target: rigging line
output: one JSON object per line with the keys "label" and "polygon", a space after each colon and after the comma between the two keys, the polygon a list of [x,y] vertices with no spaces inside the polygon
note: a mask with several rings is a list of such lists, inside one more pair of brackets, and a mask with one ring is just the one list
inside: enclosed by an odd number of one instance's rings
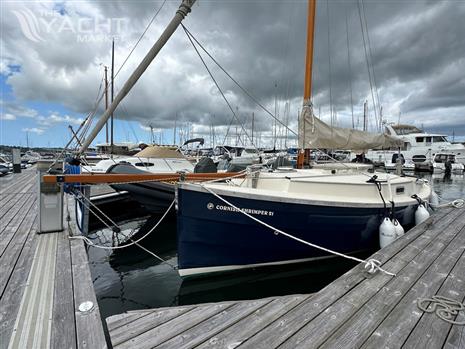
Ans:
{"label": "rigging line", "polygon": [[330,25],[329,4],[329,0],[326,1],[327,27],[327,35],[328,57],[328,70],[329,92],[329,98],[330,114],[331,126],[334,126],[333,120],[334,118],[333,114],[332,95],[332,77],[331,60],[330,39]]}
{"label": "rigging line", "polygon": [[127,56],[117,71],[113,78],[114,81],[115,79],[132,54],[146,33],[160,12],[164,6],[167,0],[164,0],[162,4],[158,10],[156,12],[150,21],[141,35]]}
{"label": "rigging line", "polygon": [[[103,72],[102,75],[97,93],[94,103],[94,107],[93,108],[88,114],[86,118],[90,118],[94,116],[99,105],[104,96],[105,91],[103,90],[102,92],[102,89],[103,83],[105,79],[105,75]],[[85,119],[84,122],[86,121]],[[86,128],[85,126],[84,129]]]}
{"label": "rigging line", "polygon": [[248,213],[243,209],[239,208],[203,184],[201,183],[198,185],[203,189],[211,194],[229,206],[233,208],[238,212],[242,214],[256,222],[273,231],[276,235],[280,234],[284,236],[293,240],[314,248],[345,258],[361,263],[364,263],[365,269],[370,268],[368,272],[372,274],[378,270],[379,270],[391,276],[396,276],[396,274],[387,271],[381,267],[381,262],[377,260],[371,258],[367,260],[363,260],[356,257],[352,256],[326,248],[302,239],[281,230],[259,219]]}
{"label": "rigging line", "polygon": [[365,57],[366,61],[369,78],[370,89],[373,103],[373,108],[375,115],[375,120],[377,120],[377,111],[376,104],[373,91],[373,87],[371,71],[369,65],[369,58],[367,50],[367,45],[365,35],[361,9],[360,2],[362,0],[358,0],[357,3],[358,10],[361,28],[362,33],[362,37],[364,48]]}
{"label": "rigging line", "polygon": [[255,97],[248,91],[238,83],[238,81],[233,78],[219,63],[204,47],[196,38],[187,28],[182,22],[181,25],[187,33],[199,46],[217,66],[236,84],[247,96],[261,108],[269,115],[279,123],[283,126],[287,128],[290,132],[296,136],[298,136],[298,133],[284,125],[278,118],[259,102],[257,98]]}
{"label": "rigging line", "polygon": [[84,126],[79,135],[80,141],[82,142],[90,129],[90,125],[91,126],[96,113],[101,102],[106,92],[102,91],[99,98],[97,98],[93,108],[84,121]]}
{"label": "rigging line", "polygon": [[[66,146],[65,146],[56,159],[51,165],[49,168],[49,170],[54,166],[59,159],[61,159],[64,154],[68,149],[74,148],[76,147],[72,146],[74,138],[72,138]],[[85,127],[87,121],[92,113],[92,111],[87,114],[87,115],[83,121],[76,132],[77,136],[81,130],[81,129]],[[102,77],[100,81],[100,84],[94,105],[95,113],[98,103],[98,97],[100,93],[104,77],[102,73]]]}
{"label": "rigging line", "polygon": [[184,26],[183,27],[185,31],[186,35],[193,46],[195,50],[202,62],[207,71],[218,89],[229,108],[232,113],[240,125],[242,130],[249,140],[254,148],[256,148],[240,120],[234,111],[232,107],[221,89],[218,83],[211,72],[207,65],[190,36]]}
{"label": "rigging line", "polygon": [[364,17],[366,36],[367,34],[367,40],[368,44],[369,54],[371,62],[371,71],[372,69],[374,87],[378,105],[379,111],[378,109],[379,115],[379,127],[381,127],[382,120],[381,119],[382,115],[381,114],[381,106],[377,84],[375,71],[374,67],[372,51],[371,44],[368,27],[365,8],[363,1],[364,0],[361,0],[361,3]]}
{"label": "rigging line", "polygon": [[350,53],[349,34],[348,19],[347,4],[345,10],[346,20],[346,29],[347,49],[348,66],[349,70],[349,86],[350,94],[351,108],[352,124],[352,128],[356,129],[355,128],[354,114],[353,105],[353,101],[352,80],[352,75],[351,66]]}
{"label": "rigging line", "polygon": [[226,131],[226,133],[222,143],[223,147],[225,145],[227,138],[229,134],[230,129],[234,120],[234,115],[233,117],[232,115],[231,120]]}
{"label": "rigging line", "polygon": [[[124,120],[126,121],[129,127],[132,132],[133,136],[134,136],[137,143],[139,143],[139,139],[133,127],[130,123],[130,120],[128,119]],[[128,117],[129,115],[129,114],[128,110],[122,100],[121,102],[120,102],[123,113],[125,113]]]}

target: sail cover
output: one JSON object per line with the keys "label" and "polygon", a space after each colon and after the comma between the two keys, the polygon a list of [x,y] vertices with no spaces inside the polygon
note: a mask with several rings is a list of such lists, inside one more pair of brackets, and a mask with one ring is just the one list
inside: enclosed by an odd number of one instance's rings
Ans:
{"label": "sail cover", "polygon": [[154,145],[155,146],[148,146],[144,149],[134,155],[135,157],[148,158],[184,158],[184,157],[177,149],[177,147],[162,146],[158,146]]}
{"label": "sail cover", "polygon": [[349,128],[333,127],[325,123],[313,115],[310,108],[303,107],[303,117],[301,121],[299,136],[300,140],[299,144],[304,148],[352,150],[363,150],[396,147],[400,147],[404,144],[401,139],[392,137],[384,134],[377,134]]}

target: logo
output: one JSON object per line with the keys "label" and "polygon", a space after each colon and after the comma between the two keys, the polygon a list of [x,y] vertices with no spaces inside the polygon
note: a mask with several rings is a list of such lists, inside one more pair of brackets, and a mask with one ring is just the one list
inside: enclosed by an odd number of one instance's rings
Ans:
{"label": "logo", "polygon": [[12,10],[12,12],[16,17],[19,23],[21,30],[25,36],[25,37],[34,42],[41,42],[45,41],[40,34],[40,27],[39,22],[37,18],[32,11],[28,9],[22,10]]}
{"label": "logo", "polygon": [[36,43],[45,42],[48,34],[73,33],[76,37],[76,41],[81,42],[93,42],[106,41],[111,42],[113,39],[117,41],[122,39],[121,34],[127,32],[128,22],[127,18],[103,18],[96,16],[92,17],[86,16],[78,17],[74,16],[70,16],[64,13],[53,11],[42,11],[37,14],[26,8],[11,11],[18,21],[20,29],[25,37],[31,41]]}
{"label": "logo", "polygon": [[213,210],[213,209],[221,211],[231,212],[235,212],[237,213],[241,211],[252,215],[271,216],[269,217],[274,216],[274,211],[271,211],[259,209],[241,208],[237,209],[233,207],[226,205],[215,205],[211,202],[207,204],[208,211],[209,210]]}

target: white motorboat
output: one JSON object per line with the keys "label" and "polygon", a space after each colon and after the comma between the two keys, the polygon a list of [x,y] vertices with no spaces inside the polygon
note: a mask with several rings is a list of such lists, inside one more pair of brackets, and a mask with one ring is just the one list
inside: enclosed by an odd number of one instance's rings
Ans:
{"label": "white motorboat", "polygon": [[[385,134],[401,139],[403,142],[400,152],[405,160],[424,167],[430,167],[429,165],[433,160],[436,154],[442,152],[454,153],[456,162],[465,164],[465,146],[461,144],[453,144],[447,140],[447,136],[440,134],[427,133],[415,126],[399,124],[401,125],[385,125]],[[366,153],[366,157],[376,163],[389,163],[394,155],[394,154],[399,153],[399,149],[392,148],[381,150],[372,150]]]}
{"label": "white motorboat", "polygon": [[459,173],[463,173],[465,166],[464,164],[456,162],[456,154],[442,152],[436,154],[433,160],[432,165],[434,173],[443,173],[448,172]]}

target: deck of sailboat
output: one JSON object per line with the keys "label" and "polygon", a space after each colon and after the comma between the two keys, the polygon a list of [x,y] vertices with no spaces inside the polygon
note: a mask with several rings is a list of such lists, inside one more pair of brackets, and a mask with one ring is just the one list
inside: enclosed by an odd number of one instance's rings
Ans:
{"label": "deck of sailboat", "polygon": [[[362,264],[357,266],[314,295],[295,295],[253,300],[182,306],[167,308],[132,311],[106,318],[112,344],[116,348],[277,348],[305,348],[324,347],[331,348],[364,347],[368,348],[391,347],[465,348],[465,326],[454,325],[440,319],[435,313],[425,313],[416,306],[419,298],[440,295],[464,302],[465,290],[465,209],[444,208],[392,244],[372,255],[383,264],[383,268],[396,274],[395,277],[380,273],[373,275],[365,274]],[[455,321],[465,321],[465,314],[462,310]]]}
{"label": "deck of sailboat", "polygon": [[[85,347],[104,348],[106,343],[98,306],[93,288],[86,251],[82,241],[67,239],[73,232],[75,226],[73,222],[65,222],[65,230],[57,233],[38,234],[37,185],[38,187],[36,167],[25,169],[21,174],[11,174],[0,178],[0,294],[0,348],[24,348],[28,347],[47,348],[81,348]],[[87,300],[93,302],[94,308],[85,314],[78,310],[79,305]]]}
{"label": "deck of sailboat", "polygon": [[416,200],[411,197],[415,194],[426,200],[430,194],[430,188],[426,184],[411,177],[401,177],[391,174],[379,172],[339,172],[332,174],[329,170],[312,169],[310,170],[293,170],[257,173],[244,178],[235,178],[225,183],[211,183],[200,185],[196,183],[180,183],[181,188],[199,192],[207,192],[207,188],[220,195],[263,201],[327,206],[350,207],[365,207],[382,208],[383,204],[378,193],[378,188],[371,178],[375,178],[382,183],[381,190],[382,196],[387,200],[392,196],[398,206],[404,206],[416,204]]}

